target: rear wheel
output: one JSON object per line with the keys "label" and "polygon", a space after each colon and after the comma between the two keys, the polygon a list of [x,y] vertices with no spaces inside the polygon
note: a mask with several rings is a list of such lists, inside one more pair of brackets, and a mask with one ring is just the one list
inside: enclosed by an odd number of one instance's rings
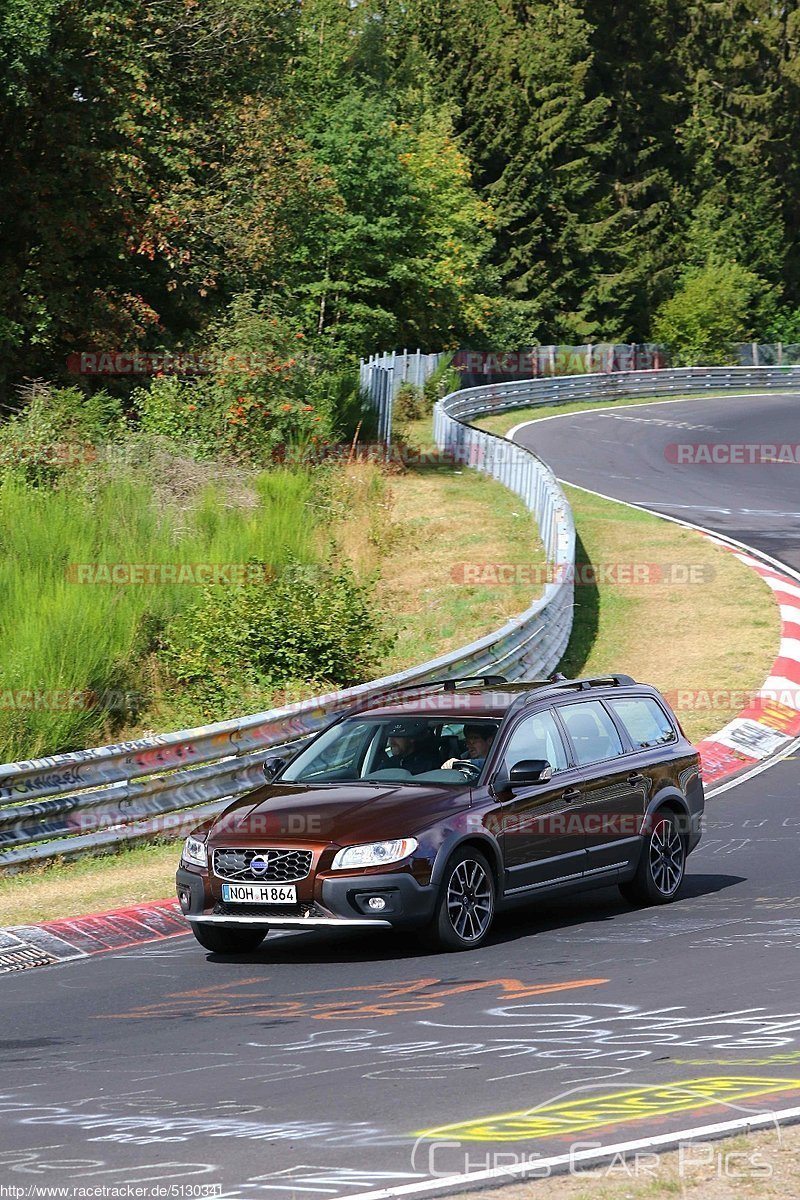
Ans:
{"label": "rear wheel", "polygon": [[423,934],[423,941],[432,949],[450,951],[472,949],[482,944],[488,935],[495,912],[495,883],[489,863],[480,851],[468,847],[455,853],[447,863],[434,917]]}
{"label": "rear wheel", "polygon": [[624,898],[634,905],[647,905],[668,903],[677,897],[685,875],[686,849],[685,840],[680,834],[674,814],[665,811],[655,814],[652,828],[645,842],[636,875],[633,880],[619,885]]}
{"label": "rear wheel", "polygon": [[227,954],[245,954],[256,950],[264,939],[268,931],[264,928],[252,929],[236,929],[219,925],[215,925],[192,922],[192,930],[197,941],[206,949],[214,953]]}

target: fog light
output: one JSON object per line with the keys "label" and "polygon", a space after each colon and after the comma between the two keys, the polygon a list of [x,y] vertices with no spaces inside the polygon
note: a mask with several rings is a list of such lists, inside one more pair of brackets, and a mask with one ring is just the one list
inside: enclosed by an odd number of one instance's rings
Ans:
{"label": "fog light", "polygon": [[374,911],[383,911],[386,907],[386,901],[384,897],[380,896],[373,896],[368,899],[367,904],[368,908]]}
{"label": "fog light", "polygon": [[183,913],[187,913],[191,906],[191,896],[189,890],[181,886],[178,890],[178,897],[180,908]]}

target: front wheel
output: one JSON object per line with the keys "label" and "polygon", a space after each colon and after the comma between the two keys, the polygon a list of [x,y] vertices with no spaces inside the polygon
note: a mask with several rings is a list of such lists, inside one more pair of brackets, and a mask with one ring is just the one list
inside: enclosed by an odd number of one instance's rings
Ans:
{"label": "front wheel", "polygon": [[480,851],[468,847],[455,853],[447,863],[435,912],[431,922],[423,934],[423,941],[432,949],[450,951],[473,949],[482,944],[488,935],[495,912],[495,883],[489,863]]}
{"label": "front wheel", "polygon": [[192,922],[192,931],[197,941],[206,949],[214,953],[225,954],[245,954],[256,950],[266,936],[267,930],[263,928],[243,930],[217,925]]}
{"label": "front wheel", "polygon": [[636,875],[633,880],[619,885],[623,897],[632,904],[641,905],[665,904],[675,899],[684,880],[686,857],[685,839],[680,834],[674,814],[667,812],[655,814],[652,828],[645,842]]}

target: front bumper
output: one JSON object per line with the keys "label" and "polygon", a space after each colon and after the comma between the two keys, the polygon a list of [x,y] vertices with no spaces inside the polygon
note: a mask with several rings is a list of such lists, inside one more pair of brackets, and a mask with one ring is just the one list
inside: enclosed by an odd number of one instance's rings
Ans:
{"label": "front bumper", "polygon": [[229,926],[265,926],[269,928],[277,927],[295,929],[322,928],[340,928],[391,927],[391,922],[379,918],[359,919],[338,918],[332,915],[328,917],[293,917],[261,915],[251,916],[243,914],[230,915],[208,914],[184,914],[188,922]]}
{"label": "front bumper", "polygon": [[[431,920],[436,904],[437,888],[420,883],[409,873],[381,874],[336,877],[322,876],[315,881],[315,894],[320,899],[297,906],[303,910],[293,914],[279,909],[274,913],[261,909],[256,913],[248,912],[246,906],[224,906],[211,894],[208,876],[188,870],[181,866],[176,875],[177,890],[183,914],[188,921],[229,926],[259,926],[294,929],[325,928],[414,928]],[[367,900],[379,896],[384,900],[383,910],[371,910]]]}

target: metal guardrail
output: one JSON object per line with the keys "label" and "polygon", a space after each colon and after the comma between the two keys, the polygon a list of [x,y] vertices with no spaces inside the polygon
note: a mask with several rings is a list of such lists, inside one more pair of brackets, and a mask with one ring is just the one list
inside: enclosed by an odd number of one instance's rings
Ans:
{"label": "metal guardrail", "polygon": [[550,673],[556,666],[568,642],[572,619],[572,565],[574,561],[574,528],[568,504],[551,471],[535,455],[503,439],[468,425],[469,418],[493,412],[580,400],[598,402],[628,395],[664,395],[737,389],[800,390],[800,368],[745,368],[727,367],[634,372],[526,380],[461,390],[437,402],[433,418],[437,445],[458,461],[490,474],[514,491],[535,515],[545,549],[550,582],[528,610],[492,634],[428,663],[357,687],[244,718],[88,750],[0,766],[0,871],[59,856],[70,857],[161,834],[185,832],[235,797],[263,782],[261,766],[266,749],[289,746],[311,735],[352,704],[389,697],[397,687],[446,676],[473,675],[499,671],[511,678]]}

